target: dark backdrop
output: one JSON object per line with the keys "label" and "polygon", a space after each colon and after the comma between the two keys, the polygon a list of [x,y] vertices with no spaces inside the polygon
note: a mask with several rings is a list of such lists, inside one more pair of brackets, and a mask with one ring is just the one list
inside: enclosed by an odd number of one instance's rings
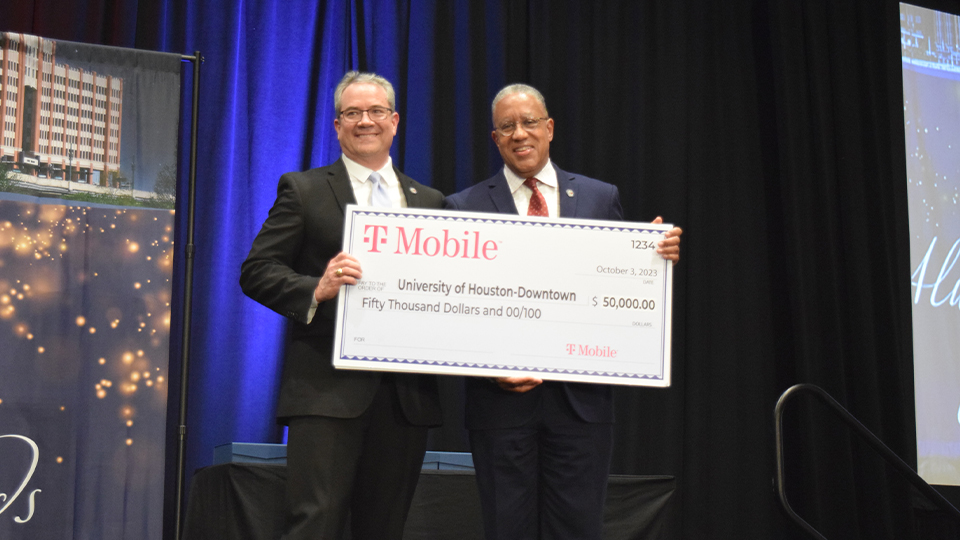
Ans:
{"label": "dark backdrop", "polygon": [[[781,391],[804,381],[823,386],[909,463],[915,463],[909,273],[897,2],[886,0],[833,0],[453,1],[75,0],[4,0],[0,29],[93,43],[203,55],[197,201],[198,212],[187,470],[209,464],[213,445],[234,441],[279,441],[273,415],[282,331],[280,318],[243,297],[237,285],[238,268],[273,199],[281,172],[326,164],[338,154],[332,127],[332,86],[350,68],[382,72],[397,85],[401,130],[394,146],[394,161],[410,175],[449,194],[491,174],[500,162],[490,139],[490,98],[508,82],[528,82],[543,91],[557,127],[552,156],[559,166],[618,184],[628,220],[649,220],[657,215],[686,229],[674,294],[674,385],[668,389],[618,389],[615,473],[671,474],[679,477],[683,539],[801,538],[779,508],[772,485],[774,470],[773,408]],[[787,416],[789,485],[800,512],[831,538],[913,538],[913,516],[907,491],[819,408],[803,403]],[[433,434],[437,449],[464,449],[456,393],[447,397],[448,428]],[[960,12],[957,2],[925,0],[917,4]]]}

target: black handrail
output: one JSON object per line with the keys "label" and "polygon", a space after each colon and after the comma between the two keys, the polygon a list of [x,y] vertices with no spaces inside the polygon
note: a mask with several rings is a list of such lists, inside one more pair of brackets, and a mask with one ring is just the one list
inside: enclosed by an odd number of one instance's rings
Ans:
{"label": "black handrail", "polygon": [[920,477],[917,473],[823,389],[811,384],[797,384],[786,390],[778,400],[775,411],[776,458],[777,460],[776,485],[780,501],[788,515],[813,537],[823,540],[828,540],[823,535],[804,520],[793,510],[788,501],[785,486],[784,456],[783,447],[783,425],[782,420],[784,406],[791,397],[802,392],[810,392],[817,396],[833,410],[848,426],[852,428],[876,451],[922,493],[938,506],[960,521],[960,512],[936,490]]}

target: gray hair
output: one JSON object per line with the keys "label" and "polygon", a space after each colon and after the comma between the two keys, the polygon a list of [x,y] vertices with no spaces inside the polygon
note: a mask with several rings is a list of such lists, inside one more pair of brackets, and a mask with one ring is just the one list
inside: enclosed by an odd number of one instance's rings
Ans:
{"label": "gray hair", "polygon": [[385,91],[388,103],[391,109],[396,110],[395,101],[395,93],[392,85],[386,78],[374,73],[353,71],[349,71],[343,77],[335,89],[334,98],[335,114],[339,116],[341,112],[342,95],[346,88],[352,84],[361,83],[373,84],[381,87]]}
{"label": "gray hair", "polygon": [[549,116],[543,95],[535,88],[529,85],[519,83],[509,85],[500,90],[493,99],[491,108],[492,118],[495,114],[495,110],[498,103],[503,99],[510,95],[517,94],[526,94],[531,96],[542,106],[547,117]]}

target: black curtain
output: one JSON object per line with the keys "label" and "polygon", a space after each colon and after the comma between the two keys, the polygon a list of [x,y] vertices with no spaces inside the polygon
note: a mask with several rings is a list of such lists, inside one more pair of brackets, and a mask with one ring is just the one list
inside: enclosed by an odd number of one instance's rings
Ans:
{"label": "black curtain", "polygon": [[[898,4],[890,0],[654,0],[611,2],[545,1],[431,3],[435,86],[429,154],[434,178],[424,179],[447,194],[490,175],[499,164],[488,131],[492,80],[531,83],[543,92],[556,127],[551,156],[560,167],[612,182],[620,188],[627,219],[647,221],[658,215],[685,228],[674,293],[673,386],[668,389],[618,388],[614,473],[677,475],[683,539],[804,538],[779,507],[773,487],[774,465],[773,409],[779,395],[794,383],[820,384],[909,463],[915,463],[910,296]],[[801,514],[830,538],[917,538],[909,492],[895,475],[819,406],[805,401],[786,417],[789,493]],[[207,9],[196,9],[186,1],[20,1],[4,7],[3,28],[63,39],[182,52],[195,50],[206,27],[217,27],[215,0],[193,0]],[[464,43],[469,44],[470,97],[451,91],[465,72],[453,66]],[[462,432],[453,413],[451,425],[433,441],[442,449],[462,449]],[[923,0],[916,4],[960,13],[957,1]],[[210,96],[200,103],[205,115],[219,114],[220,100]],[[475,129],[471,138],[447,136],[464,120]],[[409,134],[396,144],[411,148],[419,142]],[[458,407],[457,395],[446,396],[452,411]],[[200,243],[215,243],[200,230]]]}

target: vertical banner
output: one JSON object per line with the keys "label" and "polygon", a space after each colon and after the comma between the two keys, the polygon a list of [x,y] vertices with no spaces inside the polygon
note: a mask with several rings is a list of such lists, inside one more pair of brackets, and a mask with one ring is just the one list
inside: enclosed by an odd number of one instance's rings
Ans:
{"label": "vertical banner", "polygon": [[161,539],[162,530],[165,424],[169,346],[181,56],[49,40],[24,34],[0,33],[0,319],[0,536],[3,540],[97,538]]}
{"label": "vertical banner", "polygon": [[906,4],[900,4],[904,116],[908,194],[912,297],[914,372],[919,475],[930,484],[960,485],[960,317],[960,267],[956,267],[960,251],[960,17]]}

